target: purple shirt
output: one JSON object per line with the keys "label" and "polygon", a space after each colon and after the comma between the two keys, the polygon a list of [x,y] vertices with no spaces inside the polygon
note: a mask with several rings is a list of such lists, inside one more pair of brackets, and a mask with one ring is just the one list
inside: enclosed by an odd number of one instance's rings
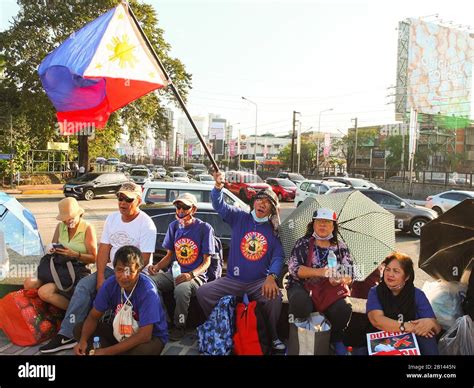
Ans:
{"label": "purple shirt", "polygon": [[227,267],[227,277],[246,283],[252,282],[266,277],[269,273],[280,274],[282,268],[284,255],[283,249],[279,239],[274,233],[272,224],[268,222],[259,223],[254,220],[251,214],[240,209],[229,205],[224,202],[222,191],[215,188],[211,192],[212,204],[215,210],[220,214],[224,221],[230,225],[232,229],[231,242]]}

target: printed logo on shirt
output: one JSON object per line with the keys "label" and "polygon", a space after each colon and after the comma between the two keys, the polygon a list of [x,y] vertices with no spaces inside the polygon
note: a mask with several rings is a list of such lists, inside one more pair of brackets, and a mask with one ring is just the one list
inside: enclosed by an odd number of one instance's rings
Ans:
{"label": "printed logo on shirt", "polygon": [[268,243],[266,237],[262,234],[258,232],[247,232],[244,236],[240,244],[240,249],[242,254],[247,260],[254,261],[260,260],[268,251]]}
{"label": "printed logo on shirt", "polygon": [[110,237],[110,244],[113,246],[117,246],[119,247],[127,245],[134,245],[135,247],[135,239],[133,239],[127,232],[121,231],[117,231],[119,232],[113,233]]}
{"label": "printed logo on shirt", "polygon": [[180,238],[174,244],[176,256],[180,265],[188,265],[192,264],[197,260],[199,253],[199,249],[196,243],[192,240],[188,238]]}

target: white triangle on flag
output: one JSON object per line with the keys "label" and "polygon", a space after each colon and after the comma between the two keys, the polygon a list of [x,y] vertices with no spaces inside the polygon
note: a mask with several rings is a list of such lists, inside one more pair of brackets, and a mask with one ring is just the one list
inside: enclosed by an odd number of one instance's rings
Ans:
{"label": "white triangle on flag", "polygon": [[116,7],[115,11],[91,61],[84,73],[84,77],[102,77],[133,80],[144,81],[161,85],[167,86],[166,78],[160,68],[151,51],[148,47],[133,19],[129,14],[125,5],[121,4]]}

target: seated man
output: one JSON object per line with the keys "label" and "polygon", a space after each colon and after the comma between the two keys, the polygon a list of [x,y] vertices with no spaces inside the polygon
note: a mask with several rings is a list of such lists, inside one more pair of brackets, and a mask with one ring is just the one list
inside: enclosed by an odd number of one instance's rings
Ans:
{"label": "seated man", "polygon": [[[144,266],[144,259],[139,249],[133,246],[123,246],[116,252],[113,264],[115,275],[107,279],[99,290],[93,304],[93,307],[84,323],[79,323],[74,330],[74,334],[78,342],[74,349],[76,355],[87,355],[91,347],[90,339],[96,336],[100,339],[100,348],[94,350],[94,355],[115,355],[119,354],[136,355],[160,355],[168,339],[167,332],[166,316],[161,303],[159,295],[155,286],[149,277],[140,273]],[[113,310],[115,314],[114,324],[98,322],[107,310]],[[125,318],[121,320],[120,312],[126,306],[132,306],[132,322],[128,322]],[[136,317],[138,321],[134,322]]]}
{"label": "seated man", "polygon": [[271,333],[273,351],[279,353],[285,351],[285,345],[278,339],[277,326],[282,306],[282,297],[276,282],[282,268],[284,254],[282,246],[277,234],[277,227],[279,223],[278,208],[278,199],[272,190],[262,190],[256,194],[252,212],[250,214],[236,207],[226,204],[221,190],[224,185],[222,172],[214,173],[215,187],[211,192],[213,207],[232,228],[231,245],[229,253],[226,276],[201,286],[197,291],[197,299],[203,310],[204,314],[208,316],[221,297],[228,295],[242,296],[246,293],[250,299],[263,303],[264,311],[268,320]]}

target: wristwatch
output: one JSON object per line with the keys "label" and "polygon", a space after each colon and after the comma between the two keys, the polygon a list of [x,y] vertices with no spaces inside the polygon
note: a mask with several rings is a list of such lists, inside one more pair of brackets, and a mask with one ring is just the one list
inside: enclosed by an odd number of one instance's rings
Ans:
{"label": "wristwatch", "polygon": [[400,324],[399,329],[400,327],[400,332],[405,333],[406,329],[403,320]]}

